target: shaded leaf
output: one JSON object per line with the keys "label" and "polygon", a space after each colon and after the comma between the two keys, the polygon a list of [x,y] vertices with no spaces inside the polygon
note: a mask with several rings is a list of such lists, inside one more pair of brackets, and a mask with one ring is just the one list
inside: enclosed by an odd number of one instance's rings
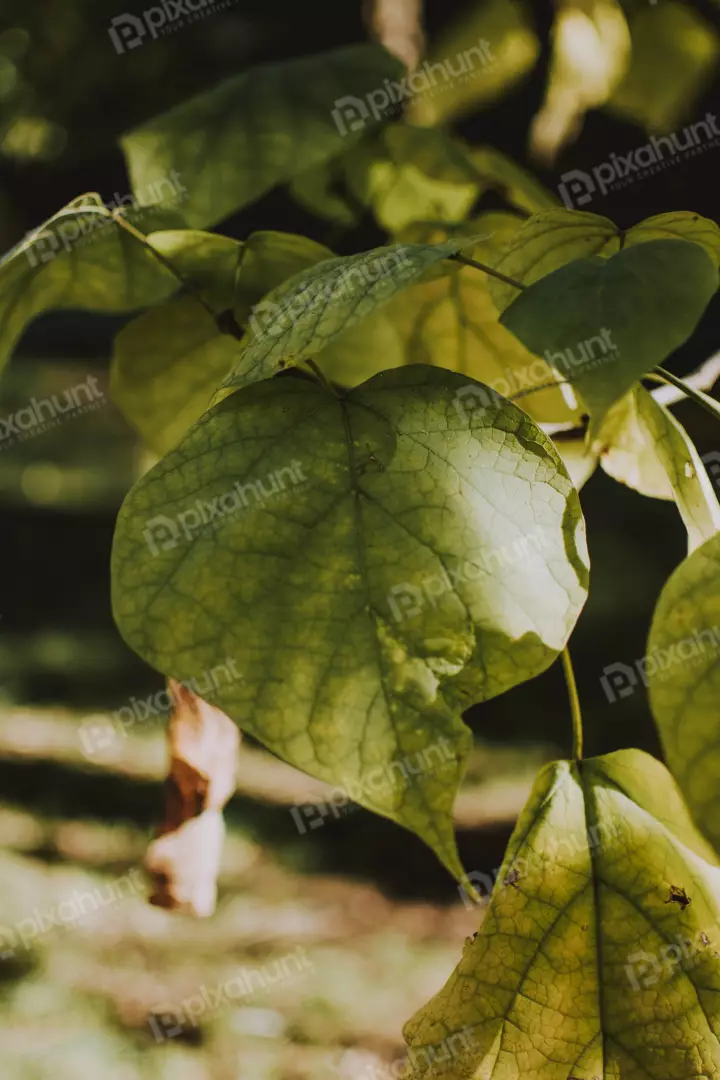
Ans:
{"label": "shaded leaf", "polygon": [[[524,224],[493,264],[494,268],[514,280],[529,285],[571,261],[592,256],[610,257],[623,248],[654,240],[675,238],[699,243],[717,266],[720,259],[720,230],[715,222],[688,211],[671,212],[648,218],[625,232],[620,231],[609,219],[584,211],[558,209],[537,214]],[[497,279],[491,279],[489,286],[494,300],[501,312],[518,296],[518,290]]]}
{"label": "shaded leaf", "polygon": [[[17,340],[29,322],[44,311],[61,308],[74,308],[104,312],[132,311],[163,299],[177,289],[178,281],[140,242],[102,213],[100,197],[84,196],[82,205],[77,200],[14,248],[0,262],[0,365],[7,361]],[[154,229],[171,228],[179,221],[174,211],[148,208],[142,211],[127,211],[124,216],[138,227],[151,233]]]}
{"label": "shaded leaf", "polygon": [[[220,332],[217,322],[193,294],[172,298],[128,323],[115,339],[111,375],[111,395],[148,444],[159,455],[174,446],[210,404],[218,387],[230,372],[242,348],[236,337]],[[238,325],[246,325],[253,307],[272,287],[306,267],[333,255],[328,249],[303,237],[271,232],[257,232],[244,243],[211,234],[187,230],[177,233],[156,235],[155,242],[186,278],[199,288],[206,302],[217,313],[232,311]]]}
{"label": "shaded leaf", "polygon": [[440,244],[397,244],[346,257],[330,259],[297,275],[268,295],[253,311],[248,341],[226,385],[245,385],[268,377],[281,368],[296,365],[300,360],[317,355],[336,338],[375,314],[399,291],[434,273],[448,273],[453,267],[447,258],[472,242],[464,238]]}
{"label": "shaded leaf", "polygon": [[470,412],[463,406],[483,388],[454,373],[414,366],[382,375],[338,398],[316,383],[298,379],[269,380],[227,397],[192,428],[181,444],[140,480],[120,511],[113,552],[113,606],[118,625],[127,642],[159,670],[186,683],[222,655],[236,661],[245,678],[210,690],[205,696],[281,757],[321,779],[345,787],[353,800],[412,829],[425,839],[454,874],[460,872],[450,815],[471,739],[460,712],[472,702],[495,696],[546,669],[564,645],[586,596],[584,529],[576,494],[550,442],[522,411],[509,404]]}
{"label": "shaded leaf", "polygon": [[[711,849],[695,831],[672,779],[660,763],[635,749],[579,762],[556,762],[542,770],[511,839],[479,934],[466,941],[463,957],[447,984],[406,1026],[414,1076],[445,1080],[480,1077],[496,1080],[589,1080],[594,1077],[628,1080],[676,1080],[715,1076],[720,1066],[720,906],[720,872]],[[685,893],[691,904],[683,906],[669,898]]]}
{"label": "shaded leaf", "polygon": [[633,387],[640,377],[653,369],[690,337],[718,286],[717,269],[701,246],[681,240],[656,240],[626,248],[607,259],[596,257],[575,261],[551,273],[523,291],[504,312],[500,319],[531,351],[545,356],[561,375],[570,381],[597,425],[609,407]]}
{"label": "shaded leaf", "polygon": [[717,729],[720,706],[720,535],[716,535],[689,555],[672,574],[662,591],[653,618],[644,665],[652,710],[659,729],[667,761],[683,792],[697,824],[716,847],[720,847],[720,764]]}
{"label": "shaded leaf", "polygon": [[404,66],[378,45],[355,45],[308,57],[262,66],[240,74],[150,120],[124,136],[122,142],[134,190],[144,190],[176,171],[189,192],[183,210],[189,226],[209,227],[252,202],[272,188],[336,155],[350,140],[382,118],[384,108],[378,95],[388,96],[382,89],[384,80],[401,78]]}

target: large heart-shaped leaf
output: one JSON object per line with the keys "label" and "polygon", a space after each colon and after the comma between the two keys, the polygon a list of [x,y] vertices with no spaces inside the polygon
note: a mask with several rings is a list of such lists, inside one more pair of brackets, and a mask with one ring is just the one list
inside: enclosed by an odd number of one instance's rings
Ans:
{"label": "large heart-shaped leaf", "polygon": [[531,351],[545,358],[578,393],[595,422],[645,374],[653,369],[689,338],[718,286],[718,270],[700,245],[680,240],[654,240],[624,249],[608,259],[597,257],[577,260],[547,275],[523,291],[502,314],[501,321]]}
{"label": "large heart-shaped leaf", "polygon": [[[169,299],[129,323],[115,339],[111,379],[112,396],[152,449],[161,455],[171,448],[211,403],[216,390],[231,370],[241,348],[237,338],[220,332],[217,322],[193,293]],[[215,315],[231,310],[238,325],[245,326],[253,307],[271,289],[300,270],[332,256],[332,251],[304,237],[272,232],[257,232],[244,243],[208,233],[187,230],[171,234],[155,234],[154,242],[185,277],[196,286]]]}
{"label": "large heart-shaped leaf", "polygon": [[[177,278],[136,238],[116,224],[103,209],[99,196],[85,196],[56,215],[8,253],[0,262],[0,367],[6,362],[19,336],[30,321],[47,309],[74,308],[106,312],[131,311],[161,300],[178,288]],[[148,209],[124,212],[129,221],[145,231],[172,229],[179,221],[178,213],[167,209]]]}
{"label": "large heart-shaped leaf", "polygon": [[201,228],[211,226],[263,195],[267,191],[337,154],[364,130],[380,121],[393,105],[382,83],[400,78],[404,66],[378,45],[356,45],[313,56],[262,66],[240,74],[150,120],[123,137],[122,144],[135,192],[146,191],[176,172],[189,192],[182,208],[188,224]]}
{"label": "large heart-shaped leaf", "polygon": [[720,849],[720,535],[715,535],[686,558],[671,576],[663,589],[654,614],[644,665],[652,709],[658,726],[667,760],[686,798],[696,821],[705,834]]}
{"label": "large heart-shaped leaf", "polygon": [[564,647],[585,598],[584,527],[576,493],[551,443],[524,413],[511,404],[465,408],[487,389],[451,372],[417,366],[385,373],[338,398],[316,383],[295,378],[267,381],[225,398],[196,424],[181,443],[135,486],[120,512],[113,553],[113,604],[118,625],[129,644],[160,671],[184,681],[232,657],[243,679],[211,687],[204,695],[284,759],[318,777],[346,787],[356,801],[420,833],[454,873],[459,871],[450,814],[471,738],[460,713],[470,703],[492,697],[543,671]]}
{"label": "large heart-shaped leaf", "polygon": [[455,268],[448,260],[463,247],[472,246],[473,240],[463,238],[436,244],[397,244],[350,256],[330,259],[295,276],[268,294],[252,313],[250,338],[226,384],[230,386],[246,385],[268,377],[280,369],[297,364],[300,360],[317,355],[341,335],[374,315],[403,289],[436,273],[448,273]]}
{"label": "large heart-shaped leaf", "polygon": [[720,1073],[720,872],[712,851],[694,829],[678,792],[665,768],[641,751],[628,750],[576,763],[557,762],[542,770],[513,834],[480,931],[466,945],[459,966],[444,988],[406,1026],[413,1076],[436,1080],[569,1080],[685,1080],[715,1077]]}

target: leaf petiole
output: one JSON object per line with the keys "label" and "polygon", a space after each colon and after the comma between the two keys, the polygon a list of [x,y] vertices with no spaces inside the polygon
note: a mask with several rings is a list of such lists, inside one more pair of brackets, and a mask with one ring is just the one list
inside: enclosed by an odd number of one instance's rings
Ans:
{"label": "leaf petiole", "polygon": [[566,646],[562,653],[562,660],[564,673],[568,691],[572,718],[573,734],[573,748],[572,755],[575,760],[580,761],[583,755],[583,741],[582,718],[577,686],[569,650]]}
{"label": "leaf petiole", "polygon": [[662,367],[658,366],[653,374],[664,383],[674,386],[689,398],[693,400],[720,421],[720,404],[709,395],[687,383]]}

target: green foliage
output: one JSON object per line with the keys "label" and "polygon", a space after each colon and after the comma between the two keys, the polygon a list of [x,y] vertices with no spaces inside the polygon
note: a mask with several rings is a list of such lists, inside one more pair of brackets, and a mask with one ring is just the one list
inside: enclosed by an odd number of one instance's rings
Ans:
{"label": "green foliage", "polygon": [[351,124],[342,112],[342,99],[364,99],[387,80],[400,79],[404,67],[378,45],[351,46],[311,57],[254,68],[225,81],[144,124],[124,136],[122,143],[134,189],[147,191],[175,172],[189,192],[182,209],[188,225],[200,228],[212,226],[276,186],[338,154],[366,125],[379,122],[380,115],[354,116]]}
{"label": "green foliage", "polygon": [[435,244],[394,245],[353,256],[335,258],[300,273],[270,293],[253,311],[249,339],[226,385],[242,386],[265,378],[306,358],[315,356],[330,345],[334,340],[375,314],[400,290],[438,273],[449,273],[452,266],[447,259],[472,242],[467,239]]}
{"label": "green foliage", "polygon": [[[184,295],[157,305],[126,326],[116,338],[111,375],[111,390],[116,401],[153,450],[161,454],[167,452],[209,406],[219,385],[228,376],[242,348],[236,337],[221,333],[217,322],[196,295]],[[279,282],[305,268],[332,256],[331,251],[305,238],[282,233],[260,232],[251,235],[245,244],[211,234],[188,230],[167,236],[155,244],[218,315],[230,310],[239,326],[246,325],[253,307]]]}
{"label": "green foliage", "polygon": [[661,363],[691,335],[718,286],[717,268],[700,245],[681,240],[652,240],[641,245],[626,247],[606,260],[597,256],[572,262],[551,273],[523,291],[502,314],[501,321],[532,352],[545,355],[561,377],[571,383],[596,424],[639,379]]}
{"label": "green foliage", "polygon": [[[691,1076],[714,1076],[720,1067],[718,996],[720,989],[720,872],[712,851],[694,829],[670,776],[658,762],[638,751],[624,751],[575,763],[557,762],[542,770],[510,841],[479,934],[467,940],[461,961],[446,985],[407,1026],[406,1035],[417,1067],[413,1075],[440,1080],[492,1076],[494,1080],[588,1077],[684,1080]],[[673,890],[684,890],[691,905],[668,902]]]}
{"label": "green foliage", "polygon": [[[185,193],[176,210],[155,206],[110,214],[96,194],[78,198],[0,261],[0,362],[35,315],[59,307],[138,314],[116,336],[111,375],[112,396],[161,461],[130,491],[118,518],[112,561],[113,608],[123,638],[144,659],[167,676],[190,682],[225,657],[236,661],[240,676],[209,691],[207,698],[284,760],[346,790],[353,800],[417,833],[462,880],[451,815],[472,739],[462,712],[544,672],[565,648],[586,597],[589,577],[578,491],[600,463],[607,474],[644,495],[674,501],[687,531],[690,554],[664,587],[653,622],[645,673],[667,757],[701,831],[720,844],[716,723],[720,690],[720,506],[689,433],[642,380],[648,376],[674,383],[719,419],[720,405],[658,366],[690,338],[718,287],[720,228],[689,210],[660,214],[623,231],[606,217],[566,209],[527,171],[492,146],[471,146],[437,123],[492,100],[533,68],[540,46],[526,4],[487,0],[465,16],[430,59],[441,65],[480,54],[479,39],[492,38],[494,55],[430,94],[379,46],[357,46],[246,71],[140,125],[121,142],[139,202],[172,179]],[[407,1028],[415,1057],[461,1033],[458,1051],[430,1068],[436,1080],[687,1080],[720,1070],[718,875],[716,861],[663,766],[635,750],[556,765],[542,772],[510,843],[486,919],[449,983]],[[691,94],[700,86],[686,60],[713,55],[717,35],[671,1],[637,14],[596,0],[564,5],[554,29],[552,74],[531,144],[551,157],[593,104],[619,109],[659,130],[682,109],[674,86],[643,108],[637,93],[647,56],[636,44],[640,23],[651,24]],[[387,235],[386,245],[344,256],[302,236],[266,231],[232,238],[203,231],[281,185],[304,207],[332,224],[330,244],[353,251],[350,231],[370,214]],[[571,48],[579,26],[602,42],[599,68],[588,74]],[[412,93],[403,118],[390,117],[389,87],[406,78]],[[578,758],[581,722],[569,659],[565,656]],[[578,97],[561,113],[563,86]]]}
{"label": "green foliage", "polygon": [[670,577],[661,594],[653,618],[645,664],[651,704],[668,762],[686,798],[697,824],[716,846],[720,846],[720,797],[717,731],[720,682],[720,533],[716,535],[689,555]]}
{"label": "green foliage", "polygon": [[[485,390],[462,377],[431,368],[410,367],[376,378],[339,398],[316,384],[298,380],[266,381],[218,404],[133,490],[120,513],[113,554],[113,600],[116,620],[126,640],[160,671],[185,681],[221,656],[233,656],[243,677],[210,693],[210,699],[287,761],[352,792],[355,800],[419,832],[454,873],[460,874],[450,815],[471,737],[460,714],[470,703],[492,697],[547,668],[565,644],[585,597],[584,531],[577,496],[551,443],[520,410],[511,405],[472,409]],[[416,767],[416,756],[436,754],[440,745],[447,757],[439,766]],[[412,761],[414,773],[403,775],[402,764]]]}
{"label": "green foliage", "polygon": [[[108,312],[131,311],[163,299],[177,288],[177,279],[136,239],[117,225],[103,209],[98,196],[83,196],[53,217],[42,227],[7,254],[0,264],[0,368],[7,361],[17,340],[28,323],[44,311],[60,308],[79,308]],[[153,230],[174,227],[180,221],[173,211],[154,209],[127,213],[127,219],[138,223],[149,232],[148,243],[154,243]]]}

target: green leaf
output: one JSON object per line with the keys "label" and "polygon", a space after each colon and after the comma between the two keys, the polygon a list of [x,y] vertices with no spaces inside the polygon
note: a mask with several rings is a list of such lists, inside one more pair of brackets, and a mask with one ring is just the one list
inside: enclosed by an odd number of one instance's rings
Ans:
{"label": "green leaf", "polygon": [[[404,363],[428,363],[457,371],[487,384],[498,394],[513,399],[538,422],[576,421],[580,415],[567,404],[561,389],[537,389],[558,382],[558,376],[546,361],[534,356],[498,321],[498,313],[489,291],[488,275],[474,267],[457,264],[443,277],[416,285],[398,294],[385,310],[401,340]],[[468,229],[487,238],[462,251],[464,255],[488,265],[494,264],[498,249],[519,229],[519,219],[507,213],[491,211],[468,223]],[[438,232],[426,234],[438,241]],[[333,367],[323,369],[332,375]]]}
{"label": "green leaf", "polygon": [[[511,839],[480,932],[466,943],[460,963],[446,985],[406,1026],[413,1076],[436,1079],[524,1080],[683,1080],[716,1076],[720,1067],[720,873],[712,851],[694,829],[672,778],[658,762],[638,750],[627,750],[576,763],[558,761],[540,773]],[[669,902],[672,888],[686,892],[690,905]]]}
{"label": "green leaf", "polygon": [[[641,4],[631,18],[632,54],[629,70],[611,98],[607,108],[652,132],[676,132],[682,147],[687,137],[678,128],[689,117],[697,122],[697,103],[714,74],[720,52],[720,41],[716,30],[704,16],[689,5],[666,0],[656,6]],[[667,147],[660,147],[665,158]]]}
{"label": "green leaf", "polygon": [[[607,258],[615,254],[621,249],[654,240],[676,238],[699,243],[717,266],[720,259],[720,230],[715,222],[689,211],[679,211],[652,216],[622,233],[609,219],[587,212],[563,209],[556,209],[536,214],[525,223],[493,264],[494,268],[516,281],[529,285],[571,261],[595,255]],[[518,296],[518,290],[497,279],[492,279],[489,284],[493,298],[499,310],[503,311]]]}
{"label": "green leaf", "polygon": [[227,385],[245,385],[267,378],[282,368],[295,365],[302,359],[317,355],[335,339],[377,313],[399,291],[434,273],[449,273],[454,264],[447,261],[449,256],[472,243],[467,238],[439,244],[401,244],[378,248],[352,256],[330,259],[295,276],[266,297],[253,311],[249,339]]}
{"label": "green leaf", "polygon": [[492,147],[480,147],[470,151],[471,160],[488,190],[498,190],[508,203],[532,214],[559,206],[559,198],[548,190],[530,173],[500,151]]}
{"label": "green leaf", "polygon": [[496,100],[532,70],[540,53],[540,44],[529,16],[527,6],[517,0],[482,0],[464,11],[419,68],[414,82],[408,81],[412,94],[407,107],[408,117],[419,124],[435,125]]}
{"label": "green leaf", "polygon": [[[412,829],[425,839],[454,874],[460,872],[450,815],[471,739],[460,712],[471,703],[497,695],[544,670],[564,646],[586,596],[584,526],[576,494],[550,441],[513,405],[467,408],[486,388],[440,369],[412,367],[381,375],[338,398],[316,383],[296,378],[265,381],[226,398],[203,417],[176,448],[138,482],[120,511],[113,551],[113,607],[125,641],[158,670],[183,681],[229,657],[234,660],[243,678],[210,689],[205,696],[286,761],[347,790],[355,801]],[[421,752],[434,768],[417,766]]]}
{"label": "green leaf", "polygon": [[716,848],[720,847],[720,765],[717,730],[720,707],[720,535],[716,534],[688,556],[672,574],[662,591],[654,615],[644,665],[644,675],[649,687],[651,707],[659,729],[667,761],[687,800],[696,822]]}
{"label": "green leaf", "polygon": [[700,245],[679,240],[655,240],[624,249],[608,259],[596,257],[571,262],[528,287],[504,312],[500,321],[532,352],[544,356],[562,376],[570,381],[597,424],[609,408],[649,372],[689,338],[718,286],[718,270]]}
{"label": "green leaf", "polygon": [[624,237],[624,246],[629,247],[635,244],[662,239],[680,239],[700,244],[716,266],[720,265],[720,227],[713,221],[690,211],[676,211],[653,216],[644,220],[629,230]]}
{"label": "green leaf", "polygon": [[365,140],[350,151],[345,160],[346,182],[360,204],[371,208],[378,222],[391,234],[396,234],[411,224],[428,220],[460,221],[465,218],[482,190],[480,180],[462,144],[444,131],[398,123],[389,126],[371,140]]}
{"label": "green leaf", "polygon": [[688,532],[689,546],[691,551],[720,530],[720,506],[702,462],[686,431],[665,406],[658,403],[648,391],[639,387],[614,404],[593,439],[593,450],[600,455],[601,464],[609,475],[648,496],[675,500]]}
{"label": "green leaf", "polygon": [[401,78],[404,66],[378,45],[354,45],[314,56],[258,67],[233,77],[136,128],[121,139],[134,191],[146,190],[175,171],[187,189],[184,211],[188,225],[209,227],[262,196],[266,192],[336,155],[364,130],[380,121],[391,106],[383,81]]}
{"label": "green leaf", "polygon": [[[193,294],[175,297],[151,309],[127,325],[116,337],[111,372],[111,390],[113,398],[156,454],[165,454],[211,404],[217,389],[230,372],[242,349],[237,338],[220,332],[216,321]],[[330,250],[303,237],[273,232],[259,232],[251,235],[245,244],[221,236],[190,230],[154,235],[153,242],[188,280],[198,287],[215,314],[230,310],[239,324],[245,326],[253,308],[271,288],[302,269],[332,256]]]}
{"label": "green leaf", "polygon": [[[84,196],[82,204],[77,200],[61,211],[9,252],[0,262],[0,367],[7,361],[17,340],[29,322],[44,311],[62,308],[74,308],[105,312],[131,311],[160,300],[178,288],[177,279],[135,238],[102,213],[100,196]],[[139,228],[150,230],[172,226],[178,222],[177,214],[168,210],[127,211],[124,216]]]}
{"label": "green leaf", "polygon": [[[621,249],[617,227],[608,219],[591,213],[557,208],[536,214],[524,223],[493,264],[494,268],[506,276],[525,285],[530,285],[570,262],[596,255],[610,255]],[[499,311],[503,312],[518,296],[518,289],[494,277],[489,283],[490,292]]]}

